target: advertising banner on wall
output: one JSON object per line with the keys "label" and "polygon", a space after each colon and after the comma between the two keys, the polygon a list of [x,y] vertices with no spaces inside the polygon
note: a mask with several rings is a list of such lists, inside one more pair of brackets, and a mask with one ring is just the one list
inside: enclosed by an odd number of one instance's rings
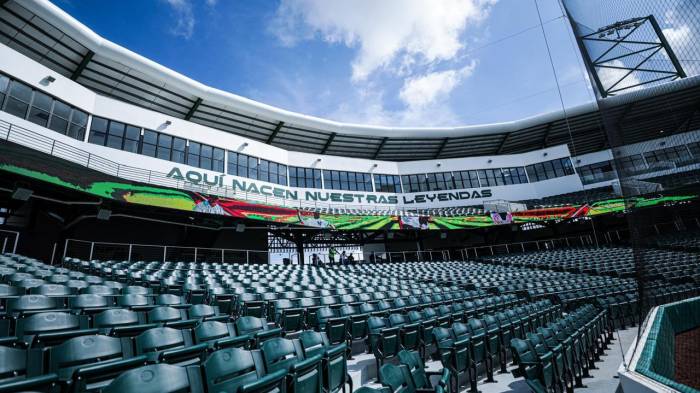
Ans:
{"label": "advertising banner on wall", "polygon": [[77,164],[7,142],[0,142],[0,171],[8,172],[97,196],[122,202],[208,214],[220,215],[279,224],[288,224],[323,229],[348,230],[441,230],[473,228],[553,220],[562,220],[624,211],[635,206],[652,206],[664,203],[692,199],[696,196],[661,196],[652,198],[610,199],[589,204],[526,210],[515,212],[457,216],[410,215],[354,214],[328,214],[210,195],[205,193],[132,182],[102,173]]}

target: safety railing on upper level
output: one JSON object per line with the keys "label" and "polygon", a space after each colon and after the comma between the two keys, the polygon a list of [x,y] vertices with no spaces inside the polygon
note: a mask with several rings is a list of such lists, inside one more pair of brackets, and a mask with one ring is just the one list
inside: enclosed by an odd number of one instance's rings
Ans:
{"label": "safety railing on upper level", "polygon": [[[64,244],[63,257],[76,258],[86,260],[98,259],[103,260],[132,261],[172,261],[177,262],[181,261],[233,263],[269,263],[269,251],[234,249],[198,247],[177,246],[108,242],[98,242],[73,239],[67,239]],[[290,253],[285,256],[291,261],[296,260],[296,253]]]}
{"label": "safety railing on upper level", "polygon": [[471,259],[515,253],[521,253],[535,251],[543,251],[574,247],[597,247],[604,245],[619,243],[623,242],[628,239],[629,235],[628,231],[617,230],[601,233],[592,233],[582,235],[530,241],[487,245],[464,248],[459,251],[461,255],[462,259]]}
{"label": "safety railing on upper level", "polygon": [[5,253],[7,252],[16,253],[20,237],[20,233],[15,231],[7,230],[0,230],[0,253]]}
{"label": "safety railing on upper level", "polygon": [[187,181],[171,178],[165,173],[122,164],[76,147],[51,137],[0,119],[0,139],[18,144],[105,174],[131,181],[195,192],[252,202],[297,209],[310,208],[343,209],[351,209],[380,211],[393,210],[397,209],[397,205],[358,205],[338,204],[282,198],[235,190],[230,186],[219,187],[196,184]]}

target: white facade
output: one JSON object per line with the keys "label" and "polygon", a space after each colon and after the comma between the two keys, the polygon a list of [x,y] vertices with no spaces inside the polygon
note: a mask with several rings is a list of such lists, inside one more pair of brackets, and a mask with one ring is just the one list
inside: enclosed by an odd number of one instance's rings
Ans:
{"label": "white facade", "polygon": [[[285,150],[244,137],[159,113],[102,96],[58,74],[4,45],[0,45],[0,71],[66,102],[90,114],[229,150],[291,166],[393,175],[515,167],[522,167],[536,163],[570,156],[566,144],[521,154],[420,161],[395,162],[313,154]],[[504,186],[484,187],[491,190],[492,197],[441,201],[428,196],[423,203],[418,195],[456,192],[460,190],[398,194],[398,203],[367,204],[361,199],[339,202],[329,199],[322,204],[299,197],[300,201],[279,201],[274,198],[262,198],[266,202],[292,206],[317,206],[332,205],[337,207],[390,208],[422,208],[477,205],[491,199],[520,200],[533,199],[581,190],[582,186],[578,176],[571,175],[539,182]],[[120,164],[168,175],[175,166],[183,173],[194,171],[208,174],[209,179],[222,174],[146,156],[88,143],[89,125],[83,142],[75,140],[0,111],[0,119],[60,141],[100,157],[106,158]],[[271,187],[295,191],[304,196],[306,191],[344,194],[357,192],[312,189],[296,189],[269,183]],[[224,186],[231,186],[233,178],[250,185],[251,180],[225,175]],[[261,200],[259,195],[241,195],[238,191],[235,196],[244,199]],[[360,192],[387,198],[395,194]],[[261,181],[254,181],[258,188],[266,184]],[[47,83],[47,77],[55,78],[53,82]],[[211,190],[214,194],[232,195]]]}

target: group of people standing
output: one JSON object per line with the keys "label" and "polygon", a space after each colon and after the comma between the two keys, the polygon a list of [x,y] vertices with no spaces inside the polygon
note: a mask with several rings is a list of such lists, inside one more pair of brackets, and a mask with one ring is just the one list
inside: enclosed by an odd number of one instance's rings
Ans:
{"label": "group of people standing", "polygon": [[[354,255],[351,252],[348,256],[344,250],[339,254],[335,247],[329,247],[328,254],[329,264],[334,264],[336,263],[335,259],[337,254],[339,257],[339,264],[346,265],[354,263],[355,261]],[[318,254],[314,253],[312,256],[312,264],[317,266],[321,264],[322,261]]]}

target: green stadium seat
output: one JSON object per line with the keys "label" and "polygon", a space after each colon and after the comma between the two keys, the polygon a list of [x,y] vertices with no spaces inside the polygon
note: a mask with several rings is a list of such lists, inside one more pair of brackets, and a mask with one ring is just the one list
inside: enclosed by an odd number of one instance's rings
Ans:
{"label": "green stadium seat", "polygon": [[345,393],[345,384],[349,385],[349,391],[352,392],[352,380],[348,374],[347,362],[346,355],[347,349],[345,344],[337,345],[331,345],[327,337],[322,333],[311,331],[304,331],[300,333],[299,339],[305,358],[322,355],[323,387],[324,393],[335,393],[342,389]]}
{"label": "green stadium seat", "polygon": [[174,329],[169,327],[157,327],[145,331],[137,336],[134,341],[137,356],[138,355],[146,355],[149,362],[165,363],[181,365],[186,365],[199,364],[206,357],[207,345],[203,343],[194,345],[191,331]]}
{"label": "green stadium seat", "polygon": [[257,365],[251,352],[238,348],[226,348],[212,353],[202,364],[202,370],[207,392],[236,392],[240,393],[249,392],[263,393],[284,392],[286,387],[287,370],[279,370],[266,375],[261,365]]}
{"label": "green stadium seat", "polygon": [[123,373],[105,388],[101,392],[106,393],[138,392],[141,393],[199,393],[203,392],[201,378],[197,369],[191,369],[165,364],[154,364],[145,366]]}
{"label": "green stadium seat", "polygon": [[287,389],[289,393],[321,393],[323,384],[323,375],[321,369],[321,365],[322,355],[317,355],[304,359],[302,351],[298,351],[293,341],[281,338],[273,338],[262,343],[260,348],[263,356],[265,367],[268,373],[284,370],[287,372]]}
{"label": "green stadium seat", "polygon": [[447,389],[450,382],[450,374],[449,369],[445,368],[441,371],[427,371],[421,354],[419,352],[403,350],[398,353],[400,364],[406,367],[410,373],[413,384],[417,390],[433,390],[433,385],[430,380],[430,376],[439,376],[440,378],[437,385]]}
{"label": "green stadium seat", "polygon": [[248,335],[254,339],[255,346],[256,348],[260,347],[261,343],[269,339],[282,336],[282,328],[271,327],[264,318],[260,318],[249,316],[242,316],[235,321],[236,332],[239,336]]}
{"label": "green stadium seat", "polygon": [[47,359],[49,366],[49,372],[57,374],[62,381],[69,381],[75,391],[93,391],[103,388],[123,372],[145,365],[147,360],[146,356],[134,356],[130,340],[126,338],[118,338],[99,335],[88,335],[70,339],[59,345],[49,348],[47,352]]}
{"label": "green stadium seat", "polygon": [[209,346],[210,350],[217,350],[231,347],[247,349],[251,348],[254,344],[253,339],[248,335],[244,335],[240,336],[236,334],[234,323],[210,320],[201,322],[193,330],[195,344],[205,343]]}

